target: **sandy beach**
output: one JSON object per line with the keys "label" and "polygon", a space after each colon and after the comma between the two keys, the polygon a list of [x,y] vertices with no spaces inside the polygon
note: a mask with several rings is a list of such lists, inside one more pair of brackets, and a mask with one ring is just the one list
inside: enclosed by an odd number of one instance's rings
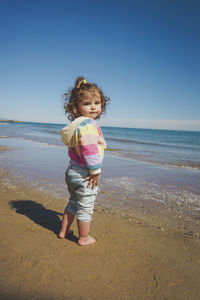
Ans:
{"label": "sandy beach", "polygon": [[68,239],[62,240],[57,238],[62,212],[65,205],[65,199],[56,199],[22,184],[12,185],[12,176],[6,169],[1,169],[0,175],[1,183],[0,193],[1,197],[1,229],[0,236],[1,240],[0,293],[0,299],[57,299],[139,299],[181,299],[199,299],[200,293],[199,277],[200,273],[200,240],[197,231],[199,225],[197,220],[195,229],[185,218],[179,219],[172,213],[161,211],[145,213],[141,211],[121,211],[117,209],[106,209],[98,205],[95,209],[91,233],[97,238],[97,243],[86,247],[77,246],[77,229],[75,223],[72,228],[75,234]]}

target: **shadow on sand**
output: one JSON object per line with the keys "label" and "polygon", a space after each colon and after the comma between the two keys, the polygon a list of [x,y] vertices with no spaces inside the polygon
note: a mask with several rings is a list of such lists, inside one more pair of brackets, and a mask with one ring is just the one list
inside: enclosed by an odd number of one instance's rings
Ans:
{"label": "shadow on sand", "polygon": [[[30,219],[35,223],[53,232],[57,235],[58,235],[60,229],[61,223],[59,216],[63,215],[60,213],[46,208],[41,204],[31,200],[12,200],[14,201],[10,201],[10,205],[14,210],[15,208],[16,213],[24,215]],[[78,242],[78,238],[72,234],[68,236],[65,238],[76,243]]]}

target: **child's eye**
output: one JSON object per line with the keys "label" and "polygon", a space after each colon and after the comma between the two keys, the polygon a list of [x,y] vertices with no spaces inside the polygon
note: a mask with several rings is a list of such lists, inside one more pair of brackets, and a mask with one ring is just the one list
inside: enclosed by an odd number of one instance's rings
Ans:
{"label": "child's eye", "polygon": [[101,104],[101,101],[96,101],[95,104],[97,105]]}

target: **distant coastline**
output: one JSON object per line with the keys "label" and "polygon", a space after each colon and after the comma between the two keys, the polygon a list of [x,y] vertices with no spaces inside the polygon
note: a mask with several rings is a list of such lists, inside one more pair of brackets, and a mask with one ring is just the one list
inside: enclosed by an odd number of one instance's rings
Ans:
{"label": "distant coastline", "polygon": [[[152,131],[150,130],[159,131],[166,131],[177,132],[175,131],[184,132],[200,132],[200,130],[198,129],[193,129],[195,130],[189,129],[173,129],[159,128],[155,128],[135,127],[131,127],[117,126],[105,125],[101,125],[102,128],[121,128],[128,129],[143,130],[147,130]],[[24,123],[37,124],[41,124],[58,125],[64,126],[67,124],[65,123],[44,122],[34,121],[23,121],[19,120],[5,119],[1,119],[0,117],[0,123],[4,122],[5,123]]]}
{"label": "distant coastline", "polygon": [[16,120],[12,120],[0,119],[0,122],[4,122],[15,123],[24,123],[22,121]]}

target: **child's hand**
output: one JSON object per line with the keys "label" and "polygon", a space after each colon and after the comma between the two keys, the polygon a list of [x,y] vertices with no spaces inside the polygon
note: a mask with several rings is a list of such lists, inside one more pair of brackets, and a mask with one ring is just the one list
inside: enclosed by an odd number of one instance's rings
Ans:
{"label": "child's hand", "polygon": [[99,177],[100,173],[98,174],[96,174],[92,175],[92,174],[84,179],[84,181],[87,181],[88,179],[88,183],[87,187],[91,187],[89,186],[92,185],[92,189],[96,186],[98,185]]}

